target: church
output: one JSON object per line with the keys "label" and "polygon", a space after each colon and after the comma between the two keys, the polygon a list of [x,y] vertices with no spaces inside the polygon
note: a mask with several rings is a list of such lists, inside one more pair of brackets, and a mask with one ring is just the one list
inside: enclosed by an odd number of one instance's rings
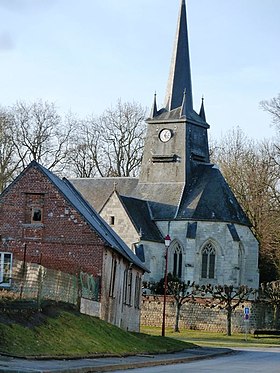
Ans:
{"label": "church", "polygon": [[[147,132],[139,178],[111,178],[71,179],[74,185],[150,270],[143,278],[147,281],[158,281],[163,277],[167,260],[167,270],[182,280],[203,284],[247,285],[257,289],[259,284],[258,261],[258,242],[250,228],[251,224],[217,166],[210,162],[208,139],[209,124],[207,123],[203,99],[198,114],[193,108],[192,88],[185,0],[181,0],[180,8],[173,55],[167,87],[165,107],[158,109],[155,95],[150,115],[147,121]],[[165,236],[170,236],[170,245],[166,251]]]}

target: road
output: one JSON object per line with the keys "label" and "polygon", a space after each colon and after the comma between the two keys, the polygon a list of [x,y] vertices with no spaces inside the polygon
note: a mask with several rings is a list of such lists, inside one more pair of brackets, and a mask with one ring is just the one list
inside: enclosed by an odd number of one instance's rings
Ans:
{"label": "road", "polygon": [[[208,372],[223,373],[255,373],[259,372],[276,373],[280,373],[280,348],[247,348],[245,349],[235,348],[236,354],[204,360],[196,361],[182,364],[136,369],[130,371],[136,373],[181,373],[185,372],[196,373],[204,373]],[[127,371],[118,371],[115,373],[127,373]]]}

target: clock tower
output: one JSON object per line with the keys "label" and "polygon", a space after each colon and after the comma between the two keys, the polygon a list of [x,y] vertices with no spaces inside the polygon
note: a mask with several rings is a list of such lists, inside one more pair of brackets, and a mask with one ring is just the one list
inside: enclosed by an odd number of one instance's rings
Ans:
{"label": "clock tower", "polygon": [[191,76],[185,0],[182,0],[179,16],[173,54],[167,87],[165,107],[159,110],[157,109],[156,94],[150,116],[147,120],[147,132],[138,187],[139,196],[154,201],[167,203],[173,205],[178,205],[184,189],[189,185],[194,171],[197,165],[203,163],[209,163],[209,154],[207,130],[209,126],[206,121],[203,102],[198,115],[193,109]]}
{"label": "clock tower", "polygon": [[[180,11],[164,107],[158,110],[156,94],[150,115],[147,121],[147,132],[139,178],[102,178],[76,181],[87,200],[97,204],[101,215],[125,241],[151,271],[145,275],[145,280],[157,282],[163,277],[166,269],[185,282],[200,284],[226,284],[236,286],[245,285],[258,289],[258,243],[250,229],[250,223],[219,169],[216,165],[210,163],[207,133],[209,126],[206,120],[203,98],[199,112],[193,109],[192,90],[185,0],[180,0]],[[167,254],[164,239],[168,235],[172,238]]]}

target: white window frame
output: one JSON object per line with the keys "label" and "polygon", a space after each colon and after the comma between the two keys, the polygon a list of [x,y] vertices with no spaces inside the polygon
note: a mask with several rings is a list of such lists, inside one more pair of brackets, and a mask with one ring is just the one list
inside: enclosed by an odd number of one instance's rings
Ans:
{"label": "white window frame", "polygon": [[[9,287],[11,286],[12,268],[13,256],[11,252],[0,252],[0,287]],[[3,283],[4,273],[4,261],[5,255],[9,255],[10,256],[8,273],[6,273],[4,274],[6,275],[8,274],[8,282]]]}

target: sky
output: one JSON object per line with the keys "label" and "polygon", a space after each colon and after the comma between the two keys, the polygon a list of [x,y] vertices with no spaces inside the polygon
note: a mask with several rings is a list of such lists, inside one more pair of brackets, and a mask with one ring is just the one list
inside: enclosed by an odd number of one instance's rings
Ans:
{"label": "sky", "polygon": [[[124,102],[137,102],[150,110],[156,90],[159,107],[163,107],[179,9],[181,0],[0,0],[0,106],[10,106],[19,101],[33,102],[39,99],[55,103],[60,113],[72,112],[83,118],[90,114],[101,115],[106,108],[116,105],[119,98]],[[217,138],[238,125],[247,135],[258,140],[270,137],[275,133],[270,116],[259,108],[259,101],[272,99],[280,93],[280,50],[279,46],[280,26],[280,0],[187,0],[187,6],[194,107],[198,112],[203,94],[207,120],[210,125],[210,137]]]}

